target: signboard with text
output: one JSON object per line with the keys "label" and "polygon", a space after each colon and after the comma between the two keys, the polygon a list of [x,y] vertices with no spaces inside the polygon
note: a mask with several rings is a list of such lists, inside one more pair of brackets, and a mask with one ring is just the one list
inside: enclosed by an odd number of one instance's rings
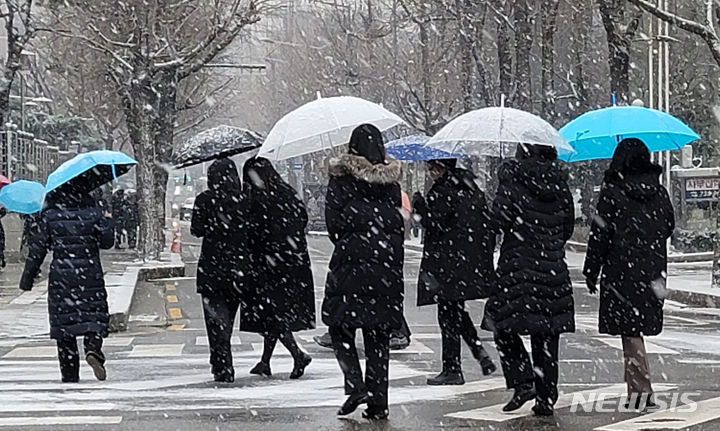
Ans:
{"label": "signboard with text", "polygon": [[687,178],[686,181],[685,186],[686,199],[693,200],[717,200],[720,195],[720,178],[715,177],[713,178]]}

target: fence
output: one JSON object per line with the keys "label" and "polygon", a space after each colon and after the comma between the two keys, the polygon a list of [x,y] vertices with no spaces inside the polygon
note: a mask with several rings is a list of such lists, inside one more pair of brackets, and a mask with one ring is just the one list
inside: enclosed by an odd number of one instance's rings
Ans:
{"label": "fence", "polygon": [[48,175],[63,162],[74,156],[74,152],[60,150],[57,146],[51,146],[48,142],[35,138],[32,134],[19,131],[1,131],[0,136],[0,173],[6,176],[13,181],[21,179],[38,181],[45,184]]}

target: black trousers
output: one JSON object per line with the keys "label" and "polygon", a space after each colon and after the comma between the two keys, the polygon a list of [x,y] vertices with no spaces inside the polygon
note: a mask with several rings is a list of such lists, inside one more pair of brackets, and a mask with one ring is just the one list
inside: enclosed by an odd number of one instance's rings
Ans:
{"label": "black trousers", "polygon": [[442,342],[442,357],[443,371],[456,372],[461,371],[461,337],[466,342],[475,357],[478,357],[478,352],[481,348],[481,343],[475,326],[469,314],[465,309],[464,301],[454,301],[452,302],[440,302],[438,305],[438,322],[441,330]]}
{"label": "black trousers", "polygon": [[[66,337],[57,340],[58,356],[62,380],[64,382],[76,382],[79,380],[80,360],[78,346],[76,337]],[[86,355],[93,354],[103,363],[105,362],[105,357],[102,351],[103,339],[98,333],[88,333],[84,335],[84,349]]]}
{"label": "black trousers", "polygon": [[508,388],[514,388],[523,384],[534,384],[537,394],[536,398],[538,402],[554,405],[558,397],[558,361],[559,335],[531,335],[532,362],[520,336],[515,333],[495,333],[495,343],[500,356],[502,366]]}
{"label": "black trousers", "polygon": [[205,321],[209,344],[211,368],[213,375],[221,377],[231,376],[234,377],[234,373],[231,344],[231,340],[234,323],[240,304],[240,299],[238,295],[221,293],[223,294],[218,294],[202,295],[203,307]]}
{"label": "black trousers", "polygon": [[389,343],[390,337],[387,331],[380,329],[372,329],[362,328],[364,342],[366,362],[366,371],[364,379],[355,343],[356,328],[340,327],[330,327],[329,332],[331,336],[334,351],[345,378],[345,394],[349,395],[367,391],[371,399],[367,406],[377,409],[387,409],[388,405],[389,367]]}
{"label": "black trousers", "polygon": [[137,229],[138,231],[137,225],[132,224],[127,226],[128,247],[132,249],[136,248],[137,244]]}

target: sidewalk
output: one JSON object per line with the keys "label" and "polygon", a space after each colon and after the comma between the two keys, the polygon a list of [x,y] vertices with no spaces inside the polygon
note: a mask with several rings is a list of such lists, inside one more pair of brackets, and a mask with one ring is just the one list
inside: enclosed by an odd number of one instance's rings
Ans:
{"label": "sidewalk", "polygon": [[[102,251],[101,258],[105,275],[109,309],[111,317],[110,326],[111,332],[126,330],[137,282],[152,278],[172,277],[184,275],[184,265],[179,255],[167,253],[160,262],[142,262],[135,252],[115,250]],[[48,255],[39,280],[30,292],[20,292],[19,284],[24,264],[10,264],[0,276],[0,339],[24,337],[45,337],[49,332],[47,305],[47,280],[50,257]]]}

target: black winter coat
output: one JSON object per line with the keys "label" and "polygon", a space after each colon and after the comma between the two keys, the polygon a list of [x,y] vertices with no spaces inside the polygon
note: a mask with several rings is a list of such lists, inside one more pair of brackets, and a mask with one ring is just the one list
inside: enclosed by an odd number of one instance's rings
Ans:
{"label": "black winter coat", "polygon": [[[228,178],[228,174],[222,174],[214,171],[215,161],[208,172],[208,183],[216,186],[198,195],[195,201],[191,223],[191,234],[196,237],[203,238],[197,273],[197,293],[208,296],[238,294],[248,282],[247,278],[251,269],[249,237],[248,231],[250,222],[250,201],[240,192],[240,179],[233,165],[234,178]],[[228,190],[234,190],[237,192],[228,194]]]}
{"label": "black winter coat", "polygon": [[592,281],[597,281],[600,274],[600,296],[599,329],[601,333],[630,336],[657,335],[662,331],[664,294],[667,266],[666,240],[670,237],[674,229],[674,214],[667,190],[659,183],[660,167],[651,172],[637,175],[626,175],[623,179],[611,178],[606,182],[599,199],[596,216],[593,222],[583,274]]}
{"label": "black winter coat", "polygon": [[454,169],[435,181],[428,194],[427,204],[422,200],[416,200],[415,212],[420,218],[424,231],[424,250],[418,282],[417,305],[422,306],[442,302],[470,300],[488,297],[496,287],[493,254],[495,243],[495,232],[490,221],[489,211],[484,194],[475,183],[475,176],[469,171],[462,169]]}
{"label": "black winter coat", "polygon": [[277,334],[311,329],[315,328],[315,305],[314,284],[305,231],[308,221],[307,213],[303,203],[289,184],[272,184],[268,190],[256,190],[252,195],[252,212],[251,237],[253,282],[248,285],[242,300],[240,324],[240,331]]}
{"label": "black winter coat", "polygon": [[497,271],[499,279],[498,290],[486,304],[482,328],[499,332],[508,332],[523,335],[556,334],[575,331],[573,291],[565,259],[565,245],[574,231],[574,205],[567,181],[567,174],[559,163],[528,159],[508,162],[500,168],[498,191],[493,206],[493,217],[503,235],[503,239]]}
{"label": "black winter coat", "polygon": [[31,238],[29,253],[20,284],[21,289],[30,291],[48,251],[52,251],[53,259],[50,267],[48,291],[48,306],[50,325],[50,336],[54,339],[77,336],[92,332],[107,336],[109,316],[103,270],[100,259],[100,249],[110,249],[114,243],[112,221],[105,218],[93,200],[88,197],[78,204],[63,206],[56,204],[51,204],[42,212],[36,234]]}
{"label": "black winter coat", "polygon": [[403,320],[404,283],[403,278],[404,246],[404,220],[400,211],[402,205],[400,187],[397,181],[401,172],[400,163],[394,160],[386,164],[373,165],[361,156],[344,155],[330,161],[330,175],[326,203],[326,221],[331,240],[335,246],[330,263],[322,310],[322,321],[329,326],[345,325],[358,328],[372,328],[397,329],[401,327]]}

